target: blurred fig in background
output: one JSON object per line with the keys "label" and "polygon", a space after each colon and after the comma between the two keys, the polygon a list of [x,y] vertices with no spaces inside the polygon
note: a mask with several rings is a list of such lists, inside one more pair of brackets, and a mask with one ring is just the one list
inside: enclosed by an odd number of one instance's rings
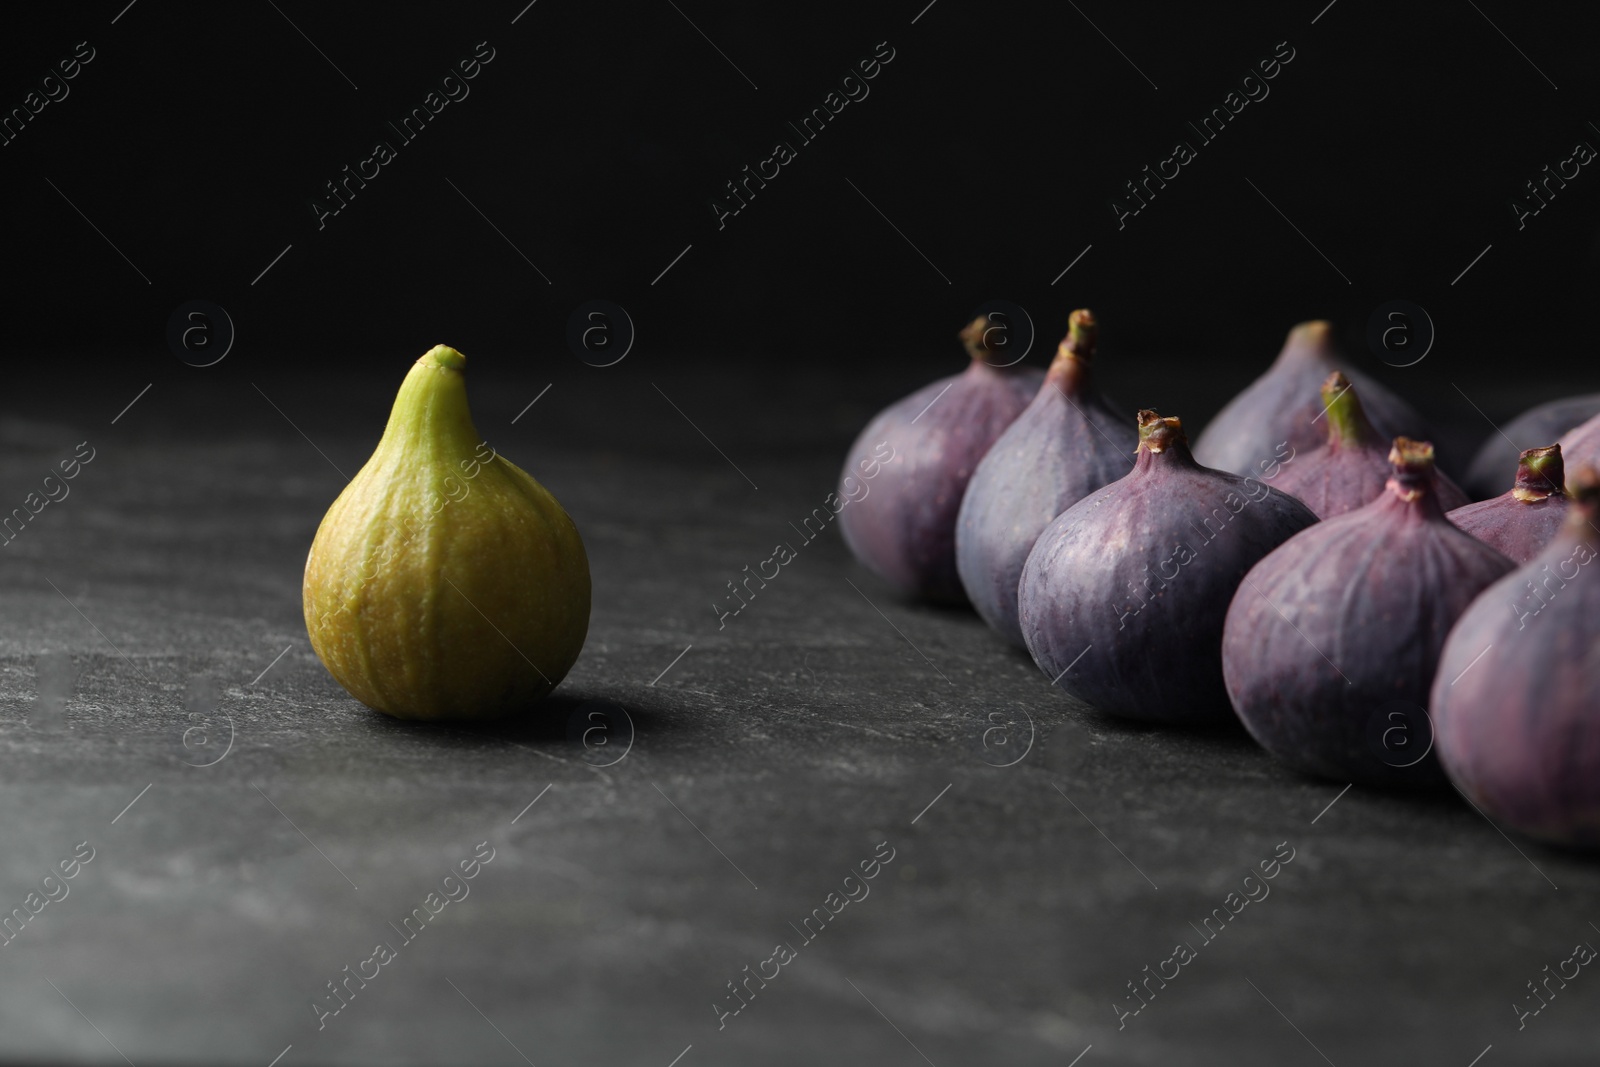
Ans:
{"label": "blurred fig in background", "polygon": [[1559,442],[1566,468],[1574,471],[1589,465],[1600,466],[1600,413],[1566,432],[1560,437]]}
{"label": "blurred fig in background", "polygon": [[1104,712],[1127,718],[1175,723],[1225,722],[1231,715],[1221,664],[1222,627],[1230,599],[1246,571],[1284,541],[1317,521],[1301,502],[1257,480],[1203,467],[1191,456],[1178,419],[1139,412],[1140,442],[1133,471],[1070,506],[1043,531],[1024,565],[1018,596],[1020,625],[1035,663],[1065,691]]}
{"label": "blurred fig in background", "polygon": [[1472,461],[1463,485],[1475,500],[1483,500],[1503,493],[1505,473],[1517,459],[1522,445],[1545,441],[1555,441],[1580,424],[1600,413],[1600,392],[1551,401],[1534,407],[1489,433]]}
{"label": "blurred fig in background", "polygon": [[1450,510],[1446,517],[1456,526],[1499,551],[1518,564],[1526,563],[1545,548],[1563,524],[1570,504],[1564,486],[1564,464],[1560,445],[1524,450],[1519,459],[1512,489],[1498,497]]}
{"label": "blurred fig in background", "polygon": [[1013,645],[1025,647],[1017,614],[1017,592],[1023,566],[1040,532],[1060,513],[1089,493],[1130,472],[1138,438],[1130,419],[1118,415],[1090,381],[1098,325],[1089,310],[1077,310],[1070,315],[1068,336],[1063,340],[1038,392],[1024,412],[1004,431],[975,470],[960,508],[956,531],[956,562],[962,583],[978,614]]}
{"label": "blurred fig in background", "polygon": [[1041,386],[1043,371],[1002,363],[1006,355],[991,345],[989,320],[979,316],[960,333],[971,362],[963,373],[937,380],[889,406],[873,418],[851,446],[840,477],[838,516],[845,542],[856,558],[903,594],[935,602],[964,603],[966,599],[955,564],[955,523],[966,487],[979,462],[1002,431],[1016,419]]}
{"label": "blurred fig in background", "polygon": [[1392,473],[1383,496],[1362,508],[1325,521],[1296,536],[1259,563],[1244,580],[1228,612],[1223,641],[1223,671],[1234,708],[1250,733],[1275,756],[1300,771],[1341,781],[1383,786],[1425,787],[1445,784],[1432,748],[1425,707],[1448,630],[1477,595],[1512,569],[1512,561],[1451,525],[1436,498],[1432,445],[1399,437],[1392,448]]}
{"label": "blurred fig in background", "polygon": [[1259,463],[1285,445],[1297,452],[1315,449],[1325,441],[1326,431],[1320,420],[1319,386],[1333,371],[1341,370],[1360,390],[1366,413],[1384,441],[1399,435],[1431,437],[1423,418],[1405,401],[1373,379],[1349,367],[1332,348],[1330,323],[1318,320],[1295,325],[1273,365],[1217,413],[1195,442],[1194,455],[1201,464],[1243,475],[1260,476]]}
{"label": "blurred fig in background", "polygon": [[1600,471],[1590,466],[1575,470],[1569,483],[1574,502],[1554,540],[1532,560],[1489,588],[1460,618],[1445,646],[1432,696],[1438,755],[1451,780],[1487,817],[1549,842],[1591,848],[1600,846],[1600,597]]}
{"label": "blurred fig in background", "polygon": [[[1377,432],[1366,415],[1357,389],[1342,372],[1335,371],[1323,382],[1320,391],[1324,413],[1313,420],[1325,425],[1326,442],[1316,449],[1296,452],[1292,461],[1284,464],[1273,485],[1301,500],[1324,520],[1365,506],[1383,493],[1391,473],[1389,441]],[[1442,473],[1436,471],[1436,489],[1440,504],[1446,511],[1467,504],[1468,496]]]}

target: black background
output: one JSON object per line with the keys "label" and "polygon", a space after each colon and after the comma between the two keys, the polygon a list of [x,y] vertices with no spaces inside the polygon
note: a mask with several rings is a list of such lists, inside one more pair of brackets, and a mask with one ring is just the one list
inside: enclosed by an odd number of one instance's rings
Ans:
{"label": "black background", "polygon": [[[1596,22],[1582,5],[1386,4],[1341,0],[1317,19],[1319,5],[1073,5],[936,3],[888,5],[585,4],[540,0],[511,25],[520,5],[223,5],[142,0],[117,19],[120,1],[9,16],[0,100],[17,107],[36,76],[87,39],[97,56],[0,156],[8,250],[8,342],[33,354],[70,353],[53,384],[67,388],[96,364],[135,381],[189,374],[164,343],[167,316],[184,300],[209,299],[229,310],[239,341],[211,379],[250,378],[259,366],[400,366],[438,340],[504,366],[578,367],[564,340],[568,315],[586,299],[607,298],[629,309],[640,339],[631,360],[741,365],[753,357],[834,378],[866,363],[907,362],[897,393],[961,365],[952,335],[982,301],[1003,297],[1030,310],[1046,357],[1073,306],[1095,308],[1110,352],[1168,356],[1231,392],[1261,370],[1293,321],[1327,316],[1361,361],[1366,316],[1384,300],[1409,299],[1429,310],[1439,338],[1425,363],[1388,377],[1427,409],[1460,407],[1452,380],[1496,417],[1508,415],[1508,377],[1519,404],[1594,385],[1587,297],[1596,284],[1597,179],[1585,170],[1520,232],[1508,204],[1522,183],[1596,134],[1589,35]],[[429,91],[434,81],[486,39],[495,61],[321,231],[307,203]],[[755,162],[882,40],[896,58],[743,212],[718,229],[709,199]],[[1213,144],[1200,146],[1183,124],[1211,108],[1282,40],[1296,56]],[[1108,201],[1182,136],[1200,156],[1120,231]]]}

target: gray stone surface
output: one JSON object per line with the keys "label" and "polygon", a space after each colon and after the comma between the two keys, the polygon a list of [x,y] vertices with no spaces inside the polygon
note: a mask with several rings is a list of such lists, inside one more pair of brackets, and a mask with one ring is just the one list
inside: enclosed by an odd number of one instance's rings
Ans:
{"label": "gray stone surface", "polygon": [[[636,377],[617,393],[563,383],[513,427],[509,420],[542,383],[479,395],[479,426],[562,499],[585,535],[595,580],[594,618],[584,656],[535,722],[472,730],[401,724],[362,707],[332,682],[309,648],[298,606],[303,557],[321,513],[372,446],[392,382],[365,385],[376,401],[351,411],[257,378],[325,458],[240,380],[212,396],[164,383],[113,428],[121,384],[93,420],[44,411],[3,423],[5,508],[86,436],[99,450],[62,500],[0,550],[0,907],[16,907],[84,840],[95,856],[0,954],[0,1059],[12,1063],[277,1063],[704,1064],[1457,1064],[1536,1063],[1593,1063],[1600,978],[1585,970],[1519,1031],[1513,1006],[1581,940],[1600,945],[1594,862],[1505,836],[1458,800],[1393,797],[1292,775],[1237,732],[1149,730],[1105,721],[1065,697],[967,614],[903,605],[850,562],[834,529],[802,547],[792,527],[831,489],[843,417],[785,416],[791,446],[721,399],[658,379],[758,486],[756,490]],[[411,943],[392,928],[483,841],[495,856]],[[710,604],[781,540],[800,555],[721,631]],[[886,840],[894,859],[810,944],[794,928]],[[1285,841],[1294,858],[1211,944],[1193,929]],[[384,941],[397,957],[320,1030],[311,1002]],[[50,730],[36,702],[36,656],[68,651],[75,680],[60,729]],[[568,737],[597,702],[626,709],[637,733],[625,756]],[[783,941],[797,954],[723,1029],[712,1006]],[[1197,956],[1121,1029],[1114,1006],[1183,941]],[[185,706],[196,677],[214,678],[219,698],[209,717]]]}

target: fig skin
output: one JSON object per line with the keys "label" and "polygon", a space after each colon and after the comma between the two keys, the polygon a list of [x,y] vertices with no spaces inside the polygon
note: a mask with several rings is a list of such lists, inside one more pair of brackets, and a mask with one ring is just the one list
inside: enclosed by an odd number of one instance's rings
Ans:
{"label": "fig skin", "polygon": [[1002,433],[974,471],[958,514],[955,543],[957,568],[965,590],[978,614],[1013,646],[1025,647],[1017,611],[1017,593],[1023,566],[1040,532],[1057,516],[1082,497],[1129,472],[1139,438],[1126,419],[1115,414],[1110,404],[1090,384],[1090,367],[1098,325],[1088,310],[1072,312],[1067,339],[1063,340],[1036,396],[1018,418]]}
{"label": "fig skin", "polygon": [[[932,382],[884,409],[867,424],[850,448],[840,476],[838,521],[846,544],[856,559],[903,595],[938,603],[966,604],[955,560],[955,526],[961,502],[971,476],[990,446],[1026,407],[1043,382],[1042,370],[996,364],[986,336],[988,321],[980,316],[960,332],[971,361],[965,372]],[[885,442],[892,452],[886,461],[879,449]]]}
{"label": "fig skin", "polygon": [[1473,459],[1463,485],[1476,501],[1491,498],[1501,493],[1504,483],[1504,472],[1516,459],[1520,448],[1511,442],[1555,441],[1571,430],[1600,413],[1600,392],[1550,401],[1530,409],[1489,434]]}
{"label": "fig skin", "polygon": [[434,720],[497,718],[524,710],[551,692],[575,662],[585,640],[590,610],[590,577],[583,543],[569,515],[537,481],[483,443],[470,417],[463,374],[466,357],[440,344],[416,360],[401,386],[383,436],[369,460],[336,499],[320,524],[307,559],[303,588],[304,615],[312,646],[331,675],[361,703],[401,719]]}
{"label": "fig skin", "polygon": [[1564,465],[1561,449],[1559,444],[1521,452],[1512,489],[1498,497],[1450,510],[1446,516],[1454,525],[1494,548],[1518,564],[1525,564],[1545,548],[1563,525],[1570,503],[1564,488]]}
{"label": "fig skin", "polygon": [[1066,692],[1109,715],[1184,725],[1228,721],[1231,715],[1221,664],[1222,626],[1230,598],[1250,567],[1294,534],[1318,521],[1301,502],[1257,480],[1203,467],[1192,458],[1178,419],[1139,412],[1140,443],[1132,472],[1083,498],[1055,519],[1040,535],[1024,566],[1018,597],[1020,623],[1027,647],[1038,666]]}
{"label": "fig skin", "polygon": [[1452,783],[1487,816],[1530,836],[1554,843],[1593,849],[1600,846],[1600,708],[1596,696],[1596,679],[1600,677],[1600,490],[1600,470],[1590,466],[1575,470],[1569,481],[1574,501],[1558,534],[1539,555],[1488,589],[1463,615],[1448,638],[1431,695],[1439,758]]}
{"label": "fig skin", "polygon": [[1326,431],[1318,419],[1322,406],[1317,400],[1319,384],[1334,370],[1342,370],[1360,390],[1370,420],[1384,441],[1401,434],[1430,437],[1425,420],[1404,400],[1368,376],[1344,364],[1332,347],[1330,323],[1319,320],[1298,324],[1289,333],[1283,348],[1271,367],[1234,398],[1208,424],[1195,442],[1194,454],[1201,464],[1243,475],[1259,475],[1261,462],[1271,459],[1285,442],[1297,453],[1313,450],[1323,443]]}
{"label": "fig skin", "polygon": [[[1273,485],[1306,503],[1322,520],[1352,511],[1382,496],[1391,473],[1390,441],[1379,434],[1366,415],[1358,390],[1343,373],[1335,370],[1320,386],[1323,412],[1318,421],[1326,424],[1326,440],[1320,447],[1298,454],[1293,462],[1285,464]],[[1442,472],[1436,470],[1438,502],[1446,511],[1466,505],[1470,498]]]}
{"label": "fig skin", "polygon": [[1431,742],[1423,757],[1401,768],[1384,761],[1371,741],[1373,721],[1383,722],[1390,706],[1425,706],[1448,630],[1476,596],[1514,567],[1509,559],[1449,524],[1437,500],[1431,445],[1399,437],[1394,444],[1393,472],[1383,496],[1360,509],[1325,521],[1290,539],[1247,574],[1229,609],[1223,637],[1223,670],[1233,707],[1252,736],[1281,761],[1307,774],[1383,787],[1431,788],[1445,784]]}

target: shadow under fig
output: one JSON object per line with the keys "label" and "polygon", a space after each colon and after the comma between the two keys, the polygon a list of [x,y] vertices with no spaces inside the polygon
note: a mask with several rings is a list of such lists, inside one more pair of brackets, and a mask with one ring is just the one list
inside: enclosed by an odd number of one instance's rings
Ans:
{"label": "shadow under fig", "polygon": [[553,754],[576,754],[591,765],[604,766],[610,753],[627,750],[638,736],[649,733],[659,736],[680,728],[680,719],[668,710],[663,699],[655,695],[621,700],[564,686],[547,697],[497,719],[435,721],[405,720],[375,713],[368,725],[378,732],[425,740],[444,748],[479,747],[485,743],[506,742],[548,750]]}

